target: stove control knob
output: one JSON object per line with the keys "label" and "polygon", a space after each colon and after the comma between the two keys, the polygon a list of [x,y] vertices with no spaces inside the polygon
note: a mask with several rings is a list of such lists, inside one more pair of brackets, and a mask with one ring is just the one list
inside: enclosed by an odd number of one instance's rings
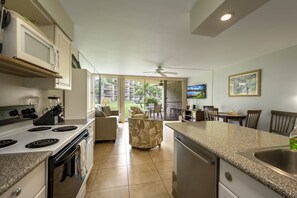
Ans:
{"label": "stove control knob", "polygon": [[17,188],[15,192],[13,192],[13,195],[16,197],[20,195],[22,191],[21,187],[20,189],[19,187],[18,190]]}

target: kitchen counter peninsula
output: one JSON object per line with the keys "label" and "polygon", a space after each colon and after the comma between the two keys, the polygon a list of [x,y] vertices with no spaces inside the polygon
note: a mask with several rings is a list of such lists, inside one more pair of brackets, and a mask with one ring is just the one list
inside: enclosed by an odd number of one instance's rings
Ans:
{"label": "kitchen counter peninsula", "polygon": [[261,183],[283,196],[286,197],[296,197],[297,193],[297,181],[283,175],[261,164],[247,158],[237,152],[249,149],[257,149],[269,147],[287,146],[289,145],[289,141],[288,137],[283,136],[263,131],[247,128],[232,124],[216,121],[204,121],[202,122],[192,122],[170,123],[165,124],[176,132],[183,135],[196,143],[214,154],[219,158],[224,160]]}
{"label": "kitchen counter peninsula", "polygon": [[20,180],[26,175],[29,173],[40,164],[48,158],[51,154],[51,152],[34,152],[30,153],[8,154],[4,154],[0,155],[0,196]]}

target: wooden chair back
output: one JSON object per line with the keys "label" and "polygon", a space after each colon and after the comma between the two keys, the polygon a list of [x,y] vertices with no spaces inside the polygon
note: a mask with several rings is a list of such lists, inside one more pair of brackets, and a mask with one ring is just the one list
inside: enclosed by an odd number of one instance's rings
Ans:
{"label": "wooden chair back", "polygon": [[159,113],[161,117],[163,120],[162,115],[162,105],[160,104],[156,104],[154,107],[153,114],[154,112],[154,119],[155,117],[155,112],[159,118]]}
{"label": "wooden chair back", "polygon": [[203,110],[205,110],[207,108],[214,108],[214,106],[203,106]]}
{"label": "wooden chair back", "polygon": [[289,136],[290,133],[293,129],[294,128],[297,116],[297,113],[293,112],[288,112],[272,110],[271,112],[270,131],[270,132],[277,133],[281,135]]}
{"label": "wooden chair back", "polygon": [[215,121],[217,120],[218,122],[219,118],[218,115],[219,109],[217,108],[205,108],[204,110],[205,116],[205,120],[208,121]]}
{"label": "wooden chair back", "polygon": [[256,129],[257,129],[258,123],[262,110],[248,110],[247,113],[246,121],[245,123],[245,127]]}

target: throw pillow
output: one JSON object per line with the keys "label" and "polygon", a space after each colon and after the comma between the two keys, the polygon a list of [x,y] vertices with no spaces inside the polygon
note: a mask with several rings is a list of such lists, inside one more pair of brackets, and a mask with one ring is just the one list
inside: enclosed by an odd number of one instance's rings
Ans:
{"label": "throw pillow", "polygon": [[112,114],[112,110],[111,112],[110,106],[104,106],[106,107],[101,107],[103,112],[104,112],[106,116],[111,116]]}
{"label": "throw pillow", "polygon": [[98,117],[106,117],[105,113],[104,112],[100,110],[96,110],[95,112],[95,116]]}

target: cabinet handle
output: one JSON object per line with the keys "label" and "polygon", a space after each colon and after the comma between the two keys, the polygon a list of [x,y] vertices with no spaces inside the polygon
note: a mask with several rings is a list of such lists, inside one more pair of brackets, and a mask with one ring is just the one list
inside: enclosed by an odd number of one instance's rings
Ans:
{"label": "cabinet handle", "polygon": [[225,172],[225,178],[229,181],[231,182],[232,181],[232,177],[231,173],[227,172]]}
{"label": "cabinet handle", "polygon": [[17,188],[15,192],[12,193],[13,195],[17,197],[18,196],[21,194],[22,190],[21,188]]}

